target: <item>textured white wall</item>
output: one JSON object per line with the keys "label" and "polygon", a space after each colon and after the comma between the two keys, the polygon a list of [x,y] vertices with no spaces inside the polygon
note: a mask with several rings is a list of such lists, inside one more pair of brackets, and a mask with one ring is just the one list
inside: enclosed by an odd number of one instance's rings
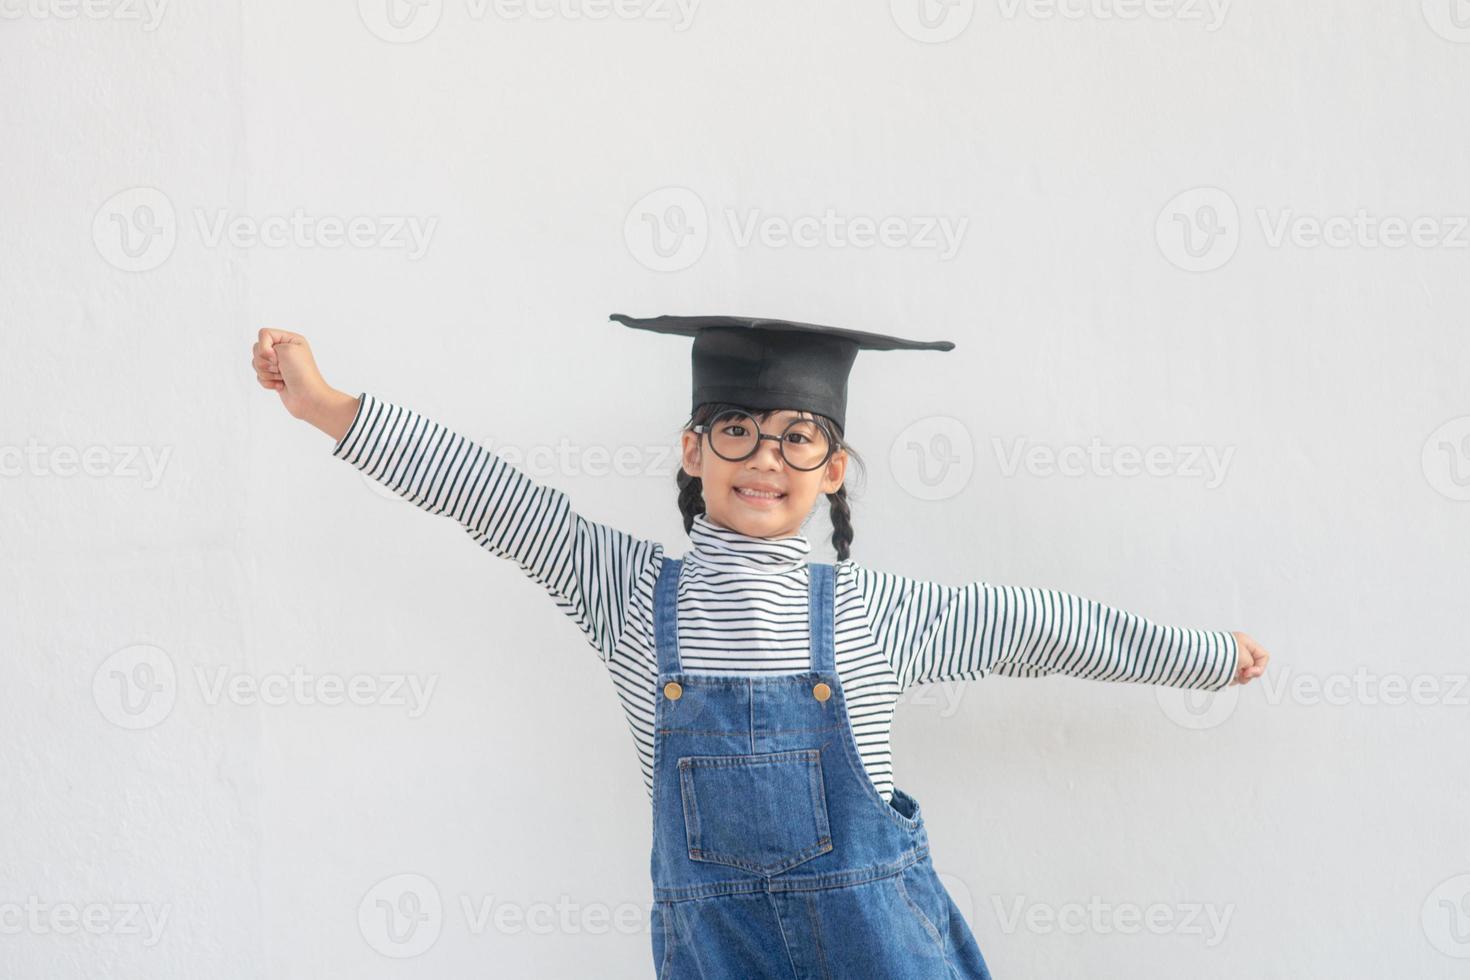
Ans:
{"label": "textured white wall", "polygon": [[[665,447],[687,408],[687,346],[607,323],[606,314],[737,311],[955,339],[953,354],[869,355],[854,371],[850,435],[870,465],[856,508],[855,558],[948,583],[978,579],[1077,591],[1172,625],[1248,630],[1276,655],[1267,678],[1203,704],[1119,683],[1002,679],[910,692],[895,725],[897,781],[925,804],[938,864],[999,977],[1462,977],[1470,961],[1466,642],[1470,444],[1468,355],[1470,9],[1460,0],[1318,6],[1195,0],[1021,0],[869,3],[479,2],[187,5],[1,0],[0,549],[0,975],[20,978],[647,977],[648,816],[632,745],[607,677],[575,629],[519,570],[480,551],[453,525],[376,491],[252,380],[247,348],[264,324],[305,332],[332,384],[402,402],[495,448],[572,447],[571,462],[536,471],[587,515],[685,550]],[[297,670],[348,684],[434,683],[427,705],[337,704],[271,685]],[[409,943],[394,943],[379,904],[422,897],[425,918]],[[581,451],[633,446],[643,464],[633,476],[587,472]],[[1158,448],[1151,474],[1118,475],[1115,454]],[[300,213],[302,232],[276,237],[274,220]],[[888,220],[884,242],[867,243],[861,223]]]}

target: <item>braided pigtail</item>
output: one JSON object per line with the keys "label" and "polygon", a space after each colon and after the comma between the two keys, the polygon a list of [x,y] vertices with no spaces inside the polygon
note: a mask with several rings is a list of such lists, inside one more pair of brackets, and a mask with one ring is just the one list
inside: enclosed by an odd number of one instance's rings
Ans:
{"label": "braided pigtail", "polygon": [[835,492],[827,494],[830,507],[830,522],[833,529],[832,540],[838,561],[848,560],[853,534],[850,506],[845,484]]}
{"label": "braided pigtail", "polygon": [[706,510],[702,492],[702,480],[685,472],[680,468],[676,474],[676,480],[680,490],[678,500],[686,534],[690,532],[696,515],[703,514]]}

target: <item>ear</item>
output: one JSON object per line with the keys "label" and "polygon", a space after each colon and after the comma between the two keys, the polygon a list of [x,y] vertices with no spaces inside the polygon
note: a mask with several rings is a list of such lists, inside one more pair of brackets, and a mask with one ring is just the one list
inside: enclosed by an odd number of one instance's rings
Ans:
{"label": "ear", "polygon": [[702,437],[697,433],[686,430],[681,434],[681,465],[684,472],[691,477],[702,478]]}
{"label": "ear", "polygon": [[824,471],[821,486],[821,493],[826,494],[834,493],[843,485],[848,458],[847,450],[838,449],[830,458]]}

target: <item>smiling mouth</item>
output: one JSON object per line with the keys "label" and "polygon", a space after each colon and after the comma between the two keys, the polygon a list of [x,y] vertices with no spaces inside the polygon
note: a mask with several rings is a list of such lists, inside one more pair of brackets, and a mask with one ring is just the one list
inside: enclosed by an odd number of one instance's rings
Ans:
{"label": "smiling mouth", "polygon": [[737,487],[735,489],[736,494],[744,499],[755,501],[769,501],[773,502],[785,498],[787,494],[767,491],[759,491],[747,488]]}

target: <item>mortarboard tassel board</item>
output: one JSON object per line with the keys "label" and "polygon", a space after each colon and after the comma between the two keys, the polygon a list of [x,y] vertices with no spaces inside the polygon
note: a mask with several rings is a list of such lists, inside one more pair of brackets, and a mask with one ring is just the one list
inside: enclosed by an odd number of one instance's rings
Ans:
{"label": "mortarboard tassel board", "polygon": [[641,319],[613,313],[609,318],[633,328],[694,338],[691,353],[693,384],[692,411],[707,402],[728,402],[759,410],[773,409],[802,410],[828,416],[844,431],[848,375],[859,350],[953,350],[951,341],[917,341],[881,334],[792,321],[730,316],[661,316]]}

